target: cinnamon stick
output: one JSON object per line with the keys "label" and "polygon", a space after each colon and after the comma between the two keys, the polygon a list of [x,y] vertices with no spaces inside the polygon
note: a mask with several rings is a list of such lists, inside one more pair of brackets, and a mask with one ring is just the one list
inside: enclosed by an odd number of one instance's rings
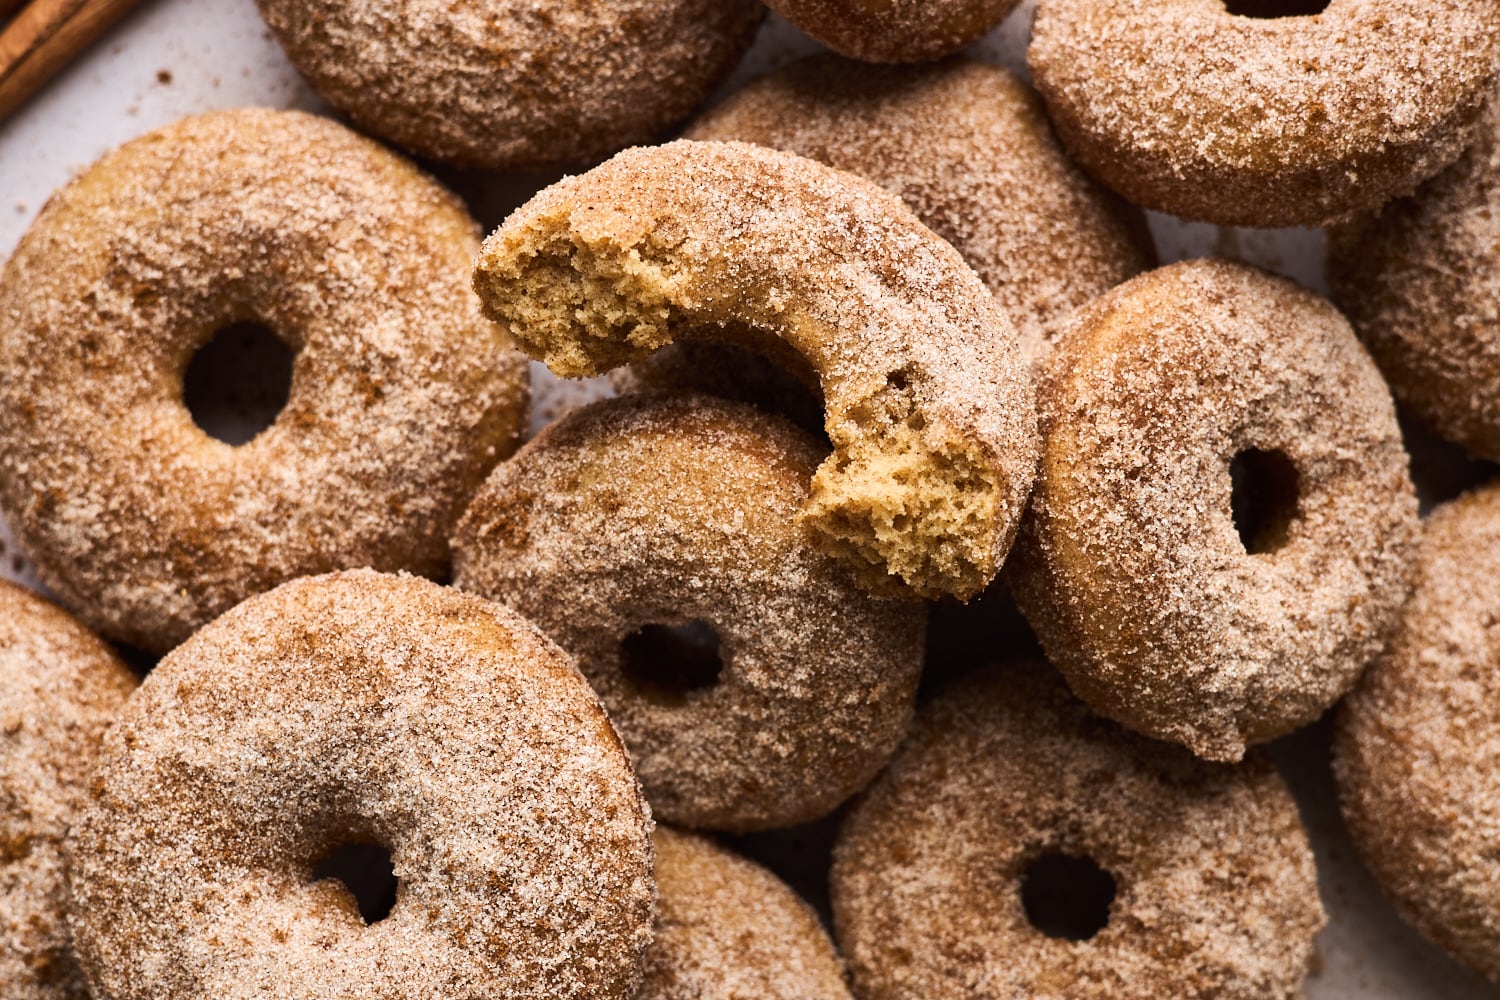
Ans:
{"label": "cinnamon stick", "polygon": [[0,124],[5,121],[59,71],[69,64],[112,25],[137,4],[140,0],[31,0],[0,33]]}

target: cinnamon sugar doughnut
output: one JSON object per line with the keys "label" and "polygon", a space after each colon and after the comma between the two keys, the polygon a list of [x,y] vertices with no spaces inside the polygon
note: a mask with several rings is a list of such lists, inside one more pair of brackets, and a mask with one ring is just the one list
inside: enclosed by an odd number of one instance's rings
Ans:
{"label": "cinnamon sugar doughnut", "polygon": [[493,169],[536,169],[590,162],[629,145],[647,142],[689,114],[731,73],[753,41],[765,9],[755,0],[488,0],[484,3],[453,3],[448,0],[256,0],[261,13],[294,64],[325,99],[367,131],[431,159],[460,166]]}
{"label": "cinnamon sugar doughnut", "polygon": [[1079,1000],[1242,1000],[1296,997],[1314,955],[1313,938],[1325,923],[1310,846],[1294,802],[1269,760],[1256,754],[1237,767],[1204,763],[1173,747],[1135,737],[1094,716],[1043,674],[1012,670],[968,677],[924,707],[905,746],[848,817],[836,843],[831,881],[836,937],[844,950],[860,1000],[977,1000],[1002,997]]}
{"label": "cinnamon sugar doughnut", "polygon": [[[52,197],[0,277],[0,507],[43,582],[90,625],[109,636],[149,650],[164,651],[234,603],[295,576],[361,565],[437,574],[447,566],[446,537],[471,492],[516,443],[526,418],[526,364],[482,315],[465,279],[479,234],[458,201],[407,163],[330,121],[295,112],[238,109],[188,119],[122,146]],[[248,321],[265,325],[296,352],[288,401],[273,425],[241,447],[212,439],[195,424],[183,401],[183,375],[194,354],[224,328]]]}
{"label": "cinnamon sugar doughnut", "polygon": [[1413,198],[1398,200],[1331,232],[1328,268],[1334,297],[1374,356],[1397,399],[1446,438],[1487,459],[1500,460],[1500,101],[1487,111],[1478,141],[1452,168],[1425,184]]}
{"label": "cinnamon sugar doughnut", "polygon": [[[1194,260],[1160,269],[1128,282],[1081,312],[1050,361],[1040,389],[1044,445],[1041,471],[1011,577],[1016,600],[1075,691],[1097,711],[1147,735],[1175,741],[1212,760],[1238,760],[1247,745],[1266,741],[1314,720],[1352,685],[1394,626],[1408,589],[1409,563],[1418,529],[1416,501],[1390,395],[1347,324],[1332,306],[1292,284],[1239,264]],[[1249,480],[1236,492],[1237,471]]]}
{"label": "cinnamon sugar doughnut", "polygon": [[1500,600],[1494,585],[1500,577],[1500,485],[1492,483],[1437,509],[1425,522],[1415,592],[1389,649],[1346,701],[1335,732],[1334,761],[1340,801],[1355,846],[1405,917],[1434,942],[1493,981],[1500,982],[1500,746]]}
{"label": "cinnamon sugar doughnut", "polygon": [[566,378],[592,375],[642,358],[675,338],[707,335],[794,351],[817,373],[826,402],[825,426],[835,452],[818,470],[800,517],[824,548],[849,560],[871,587],[890,587],[897,576],[919,595],[972,597],[991,580],[1010,545],[1034,472],[1037,443],[1031,386],[1013,328],[982,283],[949,245],[928,230],[893,196],[866,181],[793,155],[744,144],[681,141],[657,148],[629,150],[582,176],[563,180],[518,209],[486,242],[473,277],[488,314],[508,327],[523,349]]}
{"label": "cinnamon sugar doughnut", "polygon": [[[232,609],[164,658],[108,734],[90,798],[68,840],[73,934],[92,991],[111,1000],[248,1000],[272,995],[317,998],[629,998],[638,984],[653,911],[651,823],[623,750],[596,698],[563,653],[514,612],[415,578],[352,571],[291,582]],[[319,860],[352,841],[387,847],[399,885],[389,917],[366,926],[347,891],[333,880],[312,881]]]}
{"label": "cinnamon sugar doughnut", "polygon": [[[922,663],[925,610],[918,602],[875,598],[859,589],[846,565],[810,547],[795,519],[820,452],[809,437],[778,418],[707,396],[630,397],[596,403],[553,423],[492,475],[461,521],[453,541],[457,587],[503,602],[535,622],[572,656],[595,688],[634,758],[648,798],[660,819],[689,826],[741,830],[788,826],[824,815],[870,781],[898,744],[911,715]],[[659,629],[696,622],[715,630],[719,649],[682,649]],[[686,677],[673,678],[695,659],[707,661]]]}
{"label": "cinnamon sugar doughnut", "polygon": [[646,954],[644,981],[634,1000],[850,1000],[842,963],[813,911],[773,874],[704,838],[658,827],[654,837],[659,895],[654,938]]}
{"label": "cinnamon sugar doughnut", "polygon": [[1500,5],[1483,0],[1039,0],[1028,55],[1032,73],[1064,142],[1087,169],[1138,205],[1224,225],[1272,226],[1320,225],[1406,193],[1456,159],[1474,136],[1482,107],[1497,83]]}
{"label": "cinnamon sugar doughnut", "polygon": [[836,52],[867,62],[886,63],[917,62],[941,58],[981,38],[1006,18],[1018,4],[1020,0],[767,0],[767,4],[811,37]]}
{"label": "cinnamon sugar doughnut", "polygon": [[105,645],[54,606],[14,585],[0,580],[0,980],[6,1000],[88,1000],[88,993],[73,957],[66,924],[67,900],[62,847],[63,835],[85,797],[87,784],[104,733],[137,683],[134,676]]}

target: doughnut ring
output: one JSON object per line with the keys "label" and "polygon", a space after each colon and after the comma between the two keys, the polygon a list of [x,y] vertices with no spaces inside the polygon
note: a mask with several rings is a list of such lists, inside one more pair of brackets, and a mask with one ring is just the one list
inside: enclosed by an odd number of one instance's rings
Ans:
{"label": "doughnut ring", "polygon": [[1408,590],[1410,560],[1419,529],[1415,496],[1390,394],[1348,325],[1331,305],[1287,281],[1229,262],[1192,260],[1135,278],[1080,312],[1042,375],[1043,460],[1027,526],[1008,574],[1017,602],[1075,691],[1097,711],[1149,736],[1174,741],[1211,760],[1238,760],[1248,745],[1270,740],[1314,720],[1350,688],[1394,627]]}
{"label": "doughnut ring", "polygon": [[[877,598],[860,590],[846,564],[811,547],[796,523],[808,480],[822,453],[810,437],[784,421],[728,401],[682,395],[660,398],[634,396],[599,402],[555,422],[493,473],[464,516],[453,539],[456,586],[508,605],[537,624],[570,654],[598,693],[631,754],[654,813],[665,822],[737,831],[789,826],[823,816],[868,783],[894,751],[910,719],[922,666],[926,610],[919,602]],[[714,632],[696,643],[665,628],[696,622]]]}
{"label": "doughnut ring", "polygon": [[475,266],[475,286],[490,317],[505,325],[523,349],[563,377],[590,376],[639,359],[678,337],[705,335],[798,354],[819,377],[834,454],[819,467],[800,516],[822,547],[856,565],[866,586],[889,589],[897,576],[920,596],[974,597],[992,579],[1010,546],[1034,473],[1037,442],[1030,374],[1019,353],[1014,329],[982,283],[950,246],[924,227],[896,197],[859,178],[789,154],[744,144],[679,141],[662,147],[628,150],[596,169],[554,185],[520,208],[487,240]]}
{"label": "doughnut ring", "polygon": [[1456,165],[1423,186],[1413,198],[1399,200],[1331,231],[1328,270],[1334,296],[1377,361],[1396,398],[1443,436],[1484,458],[1500,461],[1500,280],[1500,105],[1488,111],[1478,141]]}
{"label": "doughnut ring", "polygon": [[87,1000],[88,992],[73,957],[66,924],[67,903],[62,838],[86,795],[87,784],[105,731],[137,684],[135,677],[105,645],[60,610],[18,586],[0,580],[0,978],[7,1000]]}
{"label": "doughnut ring", "polygon": [[768,5],[809,36],[837,53],[870,63],[906,63],[933,60],[949,55],[984,36],[1013,12],[1020,0],[768,0]]}
{"label": "doughnut ring", "polygon": [[765,9],[755,0],[493,0],[482,4],[451,3],[446,0],[257,0],[260,12],[294,64],[324,98],[363,129],[429,159],[459,166],[487,169],[541,169],[594,161],[627,146],[649,142],[691,112],[732,72],[755,37]]}
{"label": "doughnut ring", "polygon": [[1342,809],[1356,848],[1405,917],[1432,941],[1491,980],[1500,982],[1500,865],[1494,846],[1500,842],[1500,819],[1493,805],[1500,799],[1500,684],[1500,644],[1493,583],[1500,571],[1500,484],[1490,484],[1440,507],[1427,518],[1417,564],[1417,587],[1388,651],[1344,703],[1335,732],[1334,767]]}
{"label": "doughnut ring", "polygon": [[[479,234],[457,200],[400,158],[328,120],[300,113],[250,109],[193,117],[133,141],[107,156],[50,200],[0,278],[0,508],[47,586],[89,625],[112,638],[160,653],[233,605],[292,577],[354,566],[438,574],[447,566],[446,538],[469,496],[496,462],[512,451],[525,424],[528,383],[525,362],[483,317],[464,280]],[[273,425],[239,448],[207,436],[183,404],[184,375],[190,360],[222,330],[245,322],[262,325],[296,353],[287,403]]]}
{"label": "doughnut ring", "polygon": [[[236,606],[161,661],[108,734],[92,793],[68,841],[74,944],[94,995],[119,1000],[238,1000],[277,995],[475,1000],[497,996],[631,999],[650,932],[654,888],[650,820],[624,752],[599,703],[563,652],[512,611],[419,579],[358,570],[295,581]],[[320,859],[351,842],[386,847],[399,883],[390,916],[368,926],[338,882],[311,879]]]}
{"label": "doughnut ring", "polygon": [[[1221,225],[1319,226],[1405,194],[1455,160],[1475,136],[1481,113],[1499,74],[1500,5],[1464,0],[1071,0],[1039,0],[1027,57],[1061,139],[1084,167],[1137,205]],[[1322,11],[1308,16],[1279,16],[1287,6]]]}
{"label": "doughnut ring", "polygon": [[862,1000],[976,1000],[1000,997],[1067,998],[1071,1000],[1262,1000],[1297,997],[1314,954],[1313,939],[1325,923],[1311,848],[1293,799],[1268,759],[1257,754],[1235,767],[1200,762],[1179,749],[1133,736],[1094,716],[1036,667],[972,674],[927,703],[896,759],[849,813],[835,846],[831,883],[836,937],[850,963],[855,991]]}

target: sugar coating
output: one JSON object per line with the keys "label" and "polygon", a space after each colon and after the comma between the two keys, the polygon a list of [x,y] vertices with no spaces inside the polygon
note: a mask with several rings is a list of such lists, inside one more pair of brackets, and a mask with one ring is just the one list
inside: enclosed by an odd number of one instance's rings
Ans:
{"label": "sugar coating", "polygon": [[1228,225],[1268,226],[1321,225],[1406,193],[1456,159],[1475,134],[1482,107],[1497,83],[1500,6],[1489,0],[1335,0],[1314,16],[1261,18],[1229,14],[1223,0],[1039,0],[1027,59],[1063,142],[1088,170],[1138,205],[1194,219]]}
{"label": "sugar coating", "polygon": [[1013,11],[1020,0],[769,0],[769,5],[811,37],[842,55],[873,63],[905,63],[939,59],[981,38]]}
{"label": "sugar coating", "polygon": [[1490,979],[1500,982],[1500,755],[1500,603],[1494,585],[1500,577],[1500,484],[1490,484],[1438,508],[1425,522],[1414,593],[1390,648],[1344,703],[1335,733],[1334,766],[1341,806],[1357,849],[1404,916],[1431,940]]}
{"label": "sugar coating", "polygon": [[[1312,853],[1294,802],[1267,758],[1256,755],[1235,766],[1200,762],[1178,748],[1133,736],[1088,713],[1042,665],[976,674],[944,692],[922,710],[905,746],[847,819],[835,847],[831,879],[836,937],[849,962],[860,1000],[973,1000],[1020,996],[1040,1000],[1264,1000],[1296,997],[1314,955],[1313,938],[1325,924]],[[1023,907],[1020,882],[1032,861],[1051,852],[1089,858],[1112,875],[1117,888],[1105,927],[1084,942],[1051,937],[1031,925]]]}
{"label": "sugar coating", "polygon": [[658,827],[655,834],[659,896],[654,938],[646,954],[644,981],[634,1000],[850,1000],[843,963],[812,910],[772,873],[703,837]]}
{"label": "sugar coating", "polygon": [[[493,474],[462,519],[453,540],[456,586],[512,606],[540,626],[574,658],[597,692],[629,749],[656,816],[679,825],[741,831],[789,826],[823,816],[870,781],[896,748],[911,717],[922,666],[926,610],[919,602],[868,596],[844,564],[814,548],[796,521],[821,450],[805,432],[748,407],[702,397],[628,397],[595,403],[550,426]],[[696,620],[708,623],[720,636],[722,665],[718,682],[676,701],[654,697],[623,672],[622,640],[646,624],[682,625]]]}
{"label": "sugar coating", "polygon": [[1413,197],[1395,201],[1330,232],[1328,269],[1334,297],[1378,363],[1395,396],[1442,435],[1484,458],[1500,461],[1500,102],[1492,102],[1476,142],[1454,166],[1422,186]]}
{"label": "sugar coating", "polygon": [[484,169],[538,169],[591,162],[632,144],[648,142],[690,113],[731,73],[753,41],[765,9],[755,0],[491,0],[479,3],[444,0],[257,0],[259,9],[290,58],[325,99],[367,131],[436,161]]}
{"label": "sugar coating", "polygon": [[60,610],[22,588],[0,580],[0,980],[6,1000],[89,1000],[83,978],[74,961],[66,920],[68,905],[62,843],[66,831],[87,794],[87,784],[105,730],[136,685],[136,678],[105,645]]}
{"label": "sugar coating", "polygon": [[[1040,392],[1045,447],[1031,514],[1008,572],[1017,602],[1075,691],[1097,711],[1147,735],[1178,742],[1210,760],[1238,760],[1248,744],[1261,743],[1313,721],[1351,687],[1397,623],[1418,533],[1417,505],[1390,393],[1346,322],[1332,306],[1288,281],[1224,261],[1190,261],[1135,278],[1080,312],[1048,364]],[[1249,554],[1232,518],[1230,466],[1237,453],[1252,449],[1281,453],[1297,472],[1295,507],[1267,551]]]}
{"label": "sugar coating", "polygon": [[[446,534],[493,464],[513,450],[525,423],[528,383],[525,362],[482,315],[466,281],[478,229],[455,198],[403,160],[329,120],[300,113],[250,109],[204,114],[152,133],[114,151],[51,199],[0,278],[0,508],[45,584],[93,628],[135,646],[162,652],[238,601],[298,575],[364,565],[436,575],[447,565]],[[202,433],[183,404],[183,375],[192,356],[220,330],[242,320],[263,323],[297,351],[288,402],[272,427],[237,449]]]}
{"label": "sugar coating", "polygon": [[[311,999],[630,998],[638,982],[653,909],[651,822],[623,749],[597,700],[565,654],[515,612],[416,578],[358,570],[295,581],[239,605],[161,660],[108,735],[89,798],[67,842],[75,945],[93,991],[112,1000],[246,1000],[273,995]],[[400,888],[389,917],[366,927],[348,891],[335,881],[311,882],[313,868],[339,845],[373,841],[389,849]]]}
{"label": "sugar coating", "polygon": [[919,595],[973,597],[991,580],[1008,550],[1032,480],[1037,445],[1033,393],[1013,327],[958,252],[921,224],[897,198],[868,182],[797,156],[746,144],[680,141],[660,147],[628,150],[598,168],[550,187],[517,211],[487,240],[475,266],[475,285],[490,317],[506,325],[523,349],[566,378],[592,375],[641,359],[675,339],[697,336],[781,344],[818,374],[826,405],[825,426],[835,452],[816,472],[801,516],[821,546],[857,566],[867,586],[891,589],[898,578]]}

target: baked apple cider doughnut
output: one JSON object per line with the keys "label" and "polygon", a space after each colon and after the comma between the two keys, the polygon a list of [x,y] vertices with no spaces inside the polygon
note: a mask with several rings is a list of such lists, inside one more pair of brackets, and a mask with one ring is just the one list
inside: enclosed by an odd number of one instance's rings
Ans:
{"label": "baked apple cider doughnut", "polygon": [[874,63],[904,63],[940,59],[979,39],[1003,21],[1021,0],[768,0],[768,5],[816,41],[845,56]]}
{"label": "baked apple cider doughnut", "polygon": [[1325,922],[1309,840],[1292,797],[1268,759],[1258,754],[1235,766],[1199,762],[1180,749],[1135,736],[1091,715],[1040,665],[968,676],[924,707],[902,751],[847,817],[835,847],[831,883],[836,936],[849,962],[860,1000],[989,1000],[1012,997],[1045,1000],[1286,1000],[1297,997],[1314,955],[1314,938]]}
{"label": "baked apple cider doughnut", "polygon": [[846,564],[812,547],[796,521],[809,479],[823,453],[806,432],[741,404],[685,395],[660,398],[633,396],[592,404],[548,427],[491,476],[461,521],[454,539],[456,585],[514,608],[536,623],[573,657],[603,701],[634,759],[653,812],[668,823],[738,831],[788,826],[823,816],[869,782],[895,749],[910,719],[922,666],[925,607],[916,601],[873,597],[860,589]]}
{"label": "baked apple cider doughnut", "polygon": [[[528,385],[526,363],[484,317],[466,282],[478,229],[456,199],[400,158],[329,120],[295,112],[236,110],[190,118],[131,142],[103,159],[51,199],[0,277],[0,507],[43,582],[90,625],[114,639],[161,653],[237,602],[296,576],[356,566],[439,574],[447,567],[447,537],[467,501],[496,461],[513,451],[525,422]],[[207,435],[184,403],[184,377],[199,351],[245,323],[294,353],[285,405],[267,429],[239,447]]]}
{"label": "baked apple cider doughnut", "polygon": [[1019,605],[1073,688],[1095,710],[1147,735],[1178,742],[1210,760],[1238,760],[1248,744],[1261,743],[1311,722],[1348,690],[1391,632],[1407,593],[1410,561],[1418,531],[1417,504],[1390,394],[1345,320],[1331,305],[1285,280],[1227,261],[1191,261],[1136,277],[1079,313],[1042,375],[1040,392],[1045,451],[1028,521],[1009,575]]}
{"label": "baked apple cider doughnut", "polygon": [[[512,611],[419,579],[358,570],[295,581],[236,606],[161,661],[108,735],[91,794],[68,840],[74,942],[94,995],[115,1000],[247,1000],[269,996],[414,1000],[525,997],[540,1000],[629,1000],[639,983],[654,899],[650,820],[626,756],[597,699],[563,652]],[[318,877],[319,863],[352,843],[386,850],[397,885],[390,913],[368,924],[340,881]]]}
{"label": "baked apple cider doughnut", "polygon": [[256,0],[262,14],[293,63],[327,101],[363,129],[429,159],[459,166],[489,169],[539,169],[592,162],[630,145],[647,142],[689,115],[732,72],[752,42],[765,11],[758,0],[488,0],[478,3],[443,0]]}
{"label": "baked apple cider doughnut", "polygon": [[1388,651],[1361,681],[1342,708],[1334,742],[1335,772],[1343,812],[1357,849],[1405,917],[1434,942],[1493,981],[1500,982],[1500,736],[1500,590],[1500,483],[1492,483],[1438,508],[1425,522],[1414,594]]}
{"label": "baked apple cider doughnut", "polygon": [[1138,205],[1226,226],[1319,226],[1405,194],[1452,162],[1474,138],[1482,108],[1497,84],[1500,5],[1488,0],[1039,0],[1027,58],[1062,140],[1087,169]]}
{"label": "baked apple cider doughnut", "polygon": [[88,1000],[88,992],[73,957],[66,919],[68,905],[62,839],[87,793],[87,785],[105,732],[136,685],[135,677],[103,643],[54,606],[9,582],[0,581],[0,980],[6,1000]]}
{"label": "baked apple cider doughnut", "polygon": [[952,247],[924,227],[896,197],[861,179],[793,155],[746,144],[681,141],[660,147],[629,150],[582,176],[564,179],[518,210],[486,242],[473,277],[488,315],[506,325],[523,349],[563,377],[591,376],[634,361],[679,338],[704,335],[796,354],[817,374],[825,402],[825,428],[835,451],[818,469],[800,516],[824,548],[849,560],[869,587],[891,587],[895,576],[921,596],[974,597],[992,579],[1008,550],[1034,475],[1037,444],[1032,387],[1013,327],[982,282]]}

